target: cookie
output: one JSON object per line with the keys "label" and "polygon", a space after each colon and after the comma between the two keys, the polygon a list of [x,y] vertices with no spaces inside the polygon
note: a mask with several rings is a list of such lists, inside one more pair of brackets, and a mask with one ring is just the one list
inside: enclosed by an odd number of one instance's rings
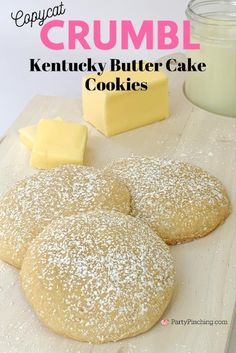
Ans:
{"label": "cookie", "polygon": [[105,168],[105,172],[109,175],[113,175],[126,184],[131,194],[132,202],[131,200],[132,215],[141,219],[151,226],[160,237],[168,244],[175,244],[190,241],[196,238],[202,237],[208,234],[224,221],[230,213],[230,202],[224,187],[219,180],[200,168],[180,161],[167,160],[149,157],[132,157],[118,160],[111,163]]}
{"label": "cookie", "polygon": [[65,166],[51,170],[44,171],[20,181],[7,192],[0,201],[0,259],[1,259],[16,267],[20,267],[25,253],[30,243],[52,220],[61,216],[65,216],[84,211],[98,209],[115,210],[120,212],[129,213],[130,209],[130,196],[126,186],[111,176],[104,176],[104,173],[96,169],[82,166]]}
{"label": "cookie", "polygon": [[52,222],[30,245],[23,262],[20,275],[22,287],[27,299],[41,320],[51,329],[55,332],[82,341],[97,343],[110,342],[137,335],[150,329],[161,317],[171,298],[174,286],[174,265],[167,245],[155,233],[151,228],[136,218],[115,212],[95,211],[62,218]]}

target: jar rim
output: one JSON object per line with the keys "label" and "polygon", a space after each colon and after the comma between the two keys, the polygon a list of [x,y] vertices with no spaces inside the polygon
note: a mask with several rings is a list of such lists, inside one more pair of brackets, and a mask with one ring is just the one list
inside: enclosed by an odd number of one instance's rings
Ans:
{"label": "jar rim", "polygon": [[[236,26],[236,0],[232,0],[228,1],[224,0],[190,0],[190,1],[187,6],[186,13],[187,18],[193,21],[200,22],[206,25],[225,26]],[[228,14],[230,18],[217,18],[211,17],[207,12],[207,14],[200,12],[195,11],[201,7],[203,8],[209,6],[213,6],[222,6],[229,7],[234,9],[234,12],[227,11],[229,12],[224,11],[224,14]]]}

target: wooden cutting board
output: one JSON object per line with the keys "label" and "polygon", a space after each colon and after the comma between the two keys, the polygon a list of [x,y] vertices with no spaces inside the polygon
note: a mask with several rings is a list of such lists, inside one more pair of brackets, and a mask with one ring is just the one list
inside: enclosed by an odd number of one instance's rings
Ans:
{"label": "wooden cutting board", "polygon": [[[159,323],[150,331],[135,338],[125,340],[120,342],[96,346],[75,341],[55,335],[40,323],[22,295],[18,280],[18,271],[0,261],[0,352],[11,353],[158,353],[222,353],[226,351],[231,328],[236,296],[236,177],[236,119],[218,116],[195,107],[185,98],[183,91],[184,74],[180,73],[169,73],[170,85],[171,117],[166,120],[110,138],[106,138],[89,125],[89,138],[85,164],[101,167],[111,160],[132,155],[146,155],[178,159],[199,165],[222,180],[227,189],[233,204],[233,212],[226,222],[207,237],[184,245],[180,245],[170,248],[175,260],[177,272],[177,281],[173,301],[162,317],[169,320],[168,326],[163,326]],[[69,120],[82,121],[81,104],[80,99],[69,99],[58,97],[36,96],[30,102],[2,140],[0,144],[0,194],[17,180],[34,172],[29,166],[29,151],[19,142],[17,132],[18,128],[37,122],[42,117],[50,118],[59,115]],[[173,324],[171,320],[188,320],[203,320],[194,325]],[[216,324],[213,320],[226,320],[226,324]],[[181,56],[177,55],[178,60],[184,60]]]}

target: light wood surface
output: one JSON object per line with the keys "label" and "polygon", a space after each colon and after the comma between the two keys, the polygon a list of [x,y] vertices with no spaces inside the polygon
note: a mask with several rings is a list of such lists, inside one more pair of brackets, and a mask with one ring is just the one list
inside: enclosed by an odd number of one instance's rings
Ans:
{"label": "light wood surface", "polygon": [[[210,235],[202,239],[184,245],[180,245],[170,248],[175,259],[177,274],[175,294],[171,304],[162,317],[171,320],[166,328],[159,323],[150,331],[138,337],[120,342],[96,346],[75,341],[55,335],[40,323],[22,295],[18,281],[18,271],[0,261],[0,352],[11,353],[158,353],[225,353],[231,329],[236,296],[236,187],[236,119],[217,116],[197,108],[187,101],[183,93],[184,74],[180,73],[170,73],[170,84],[171,117],[166,120],[110,138],[106,138],[89,125],[89,138],[85,164],[101,167],[111,160],[120,157],[135,155],[147,155],[171,158],[191,162],[204,168],[217,177],[225,184],[233,205],[233,212],[226,222]],[[0,194],[17,180],[34,172],[29,166],[29,152],[18,140],[17,132],[18,128],[37,122],[42,117],[50,118],[59,115],[69,120],[82,121],[81,104],[80,100],[57,97],[35,96],[0,142]],[[179,320],[227,320],[227,325],[177,325],[171,324],[172,319]]]}

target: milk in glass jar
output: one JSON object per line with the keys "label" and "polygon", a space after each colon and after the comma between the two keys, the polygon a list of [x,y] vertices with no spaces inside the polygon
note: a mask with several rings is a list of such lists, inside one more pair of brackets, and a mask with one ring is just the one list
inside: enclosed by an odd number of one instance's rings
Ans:
{"label": "milk in glass jar", "polygon": [[192,41],[200,44],[200,49],[189,50],[186,55],[194,62],[204,62],[207,69],[203,72],[188,72],[186,77],[185,86],[185,93],[189,100],[203,109],[219,114],[227,116],[236,117],[236,1],[214,0],[192,0],[188,5],[186,13],[191,25],[191,35]]}

